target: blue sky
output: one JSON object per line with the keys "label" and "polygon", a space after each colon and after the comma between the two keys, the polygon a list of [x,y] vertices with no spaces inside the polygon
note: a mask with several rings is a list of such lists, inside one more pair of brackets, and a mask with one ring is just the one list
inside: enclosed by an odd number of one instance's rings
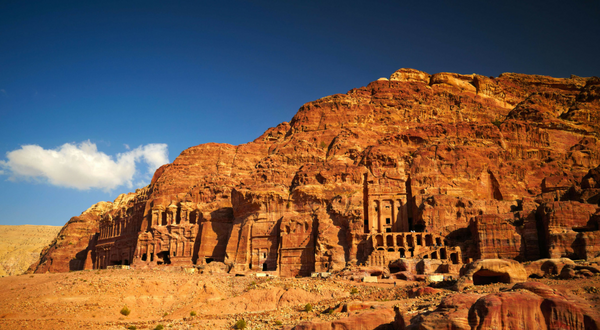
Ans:
{"label": "blue sky", "polygon": [[463,2],[341,1],[28,1],[0,2],[0,187],[0,224],[38,224],[61,225],[99,200],[111,200],[148,182],[151,171],[162,162],[171,162],[183,149],[206,142],[245,143],[259,136],[265,129],[290,120],[302,104],[331,94],[342,93],[388,75],[405,66],[433,73],[440,72],[477,73],[494,77],[505,71],[566,77],[600,75],[600,1],[487,2]]}

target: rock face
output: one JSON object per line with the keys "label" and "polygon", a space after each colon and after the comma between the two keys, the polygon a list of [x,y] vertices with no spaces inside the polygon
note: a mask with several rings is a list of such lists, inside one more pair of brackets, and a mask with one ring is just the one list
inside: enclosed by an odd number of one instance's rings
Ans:
{"label": "rock face", "polygon": [[422,329],[556,329],[598,329],[600,325],[600,316],[596,310],[585,304],[575,296],[559,292],[543,284],[535,282],[516,283],[510,291],[491,294],[485,296],[470,294],[457,294],[446,297],[436,310],[414,319],[415,328]]}
{"label": "rock face", "polygon": [[201,265],[213,261],[224,262],[234,271],[272,271],[286,277],[339,270],[351,265],[379,266],[414,265],[413,269],[398,269],[394,272],[457,273],[464,261],[486,258],[509,258],[528,261],[546,257],[594,258],[600,254],[599,210],[600,190],[600,78],[557,78],[509,73],[496,78],[448,73],[429,74],[411,69],[400,69],[388,79],[381,79],[343,94],[332,95],[303,105],[291,121],[270,129],[251,143],[237,145],[210,143],[188,148],[171,163],[158,168],[149,186],[129,194],[95,212],[87,212],[67,222],[53,246],[42,253],[40,264],[31,268],[37,272],[106,267],[124,264],[147,268],[162,265]]}
{"label": "rock face", "polygon": [[526,282],[528,275],[525,269],[519,262],[508,259],[483,259],[466,265],[461,271],[462,278],[460,280],[472,281],[473,284],[478,285],[483,285],[493,283],[513,283]]}

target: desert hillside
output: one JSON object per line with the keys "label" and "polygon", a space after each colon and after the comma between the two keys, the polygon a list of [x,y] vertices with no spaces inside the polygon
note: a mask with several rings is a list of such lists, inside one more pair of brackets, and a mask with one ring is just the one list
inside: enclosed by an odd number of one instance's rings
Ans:
{"label": "desert hillside", "polygon": [[41,250],[49,244],[57,235],[61,228],[58,226],[45,226],[23,225],[18,226],[0,225],[0,276],[8,276],[21,274],[26,271],[29,266],[39,258]]}

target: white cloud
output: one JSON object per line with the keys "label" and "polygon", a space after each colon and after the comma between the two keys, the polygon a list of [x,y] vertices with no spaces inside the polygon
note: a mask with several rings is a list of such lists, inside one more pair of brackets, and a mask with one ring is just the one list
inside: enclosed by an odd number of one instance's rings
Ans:
{"label": "white cloud", "polygon": [[[164,144],[148,144],[123,153],[117,154],[115,158],[98,151],[96,145],[88,140],[78,144],[67,143],[55,149],[46,150],[36,145],[26,145],[17,150],[7,152],[7,161],[0,161],[0,173],[10,175],[9,180],[28,179],[46,181],[53,185],[84,190],[94,188],[109,191],[123,184],[132,189],[134,180],[136,184],[150,179],[154,171],[162,165],[168,163],[168,146]],[[143,173],[135,167],[143,162],[147,167],[147,172]]]}

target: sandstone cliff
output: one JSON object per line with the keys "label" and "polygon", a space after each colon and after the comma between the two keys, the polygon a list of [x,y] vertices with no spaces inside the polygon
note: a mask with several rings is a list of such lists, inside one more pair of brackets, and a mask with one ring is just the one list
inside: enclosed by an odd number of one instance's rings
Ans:
{"label": "sandstone cliff", "polygon": [[158,169],[149,186],[68,221],[53,246],[42,253],[40,264],[31,268],[36,272],[59,271],[126,264],[146,268],[165,264],[190,265],[222,260],[236,271],[276,271],[285,276],[307,275],[314,271],[331,271],[358,264],[386,266],[397,258],[430,259],[427,267],[437,272],[458,272],[458,265],[470,259],[495,258],[534,260],[545,257],[593,258],[600,254],[599,208],[600,192],[600,78],[562,78],[506,73],[496,77],[447,73],[429,74],[411,69],[401,69],[391,75],[343,94],[337,94],[304,104],[292,120],[271,128],[252,142],[236,146],[212,142],[185,149],[173,162]]}

